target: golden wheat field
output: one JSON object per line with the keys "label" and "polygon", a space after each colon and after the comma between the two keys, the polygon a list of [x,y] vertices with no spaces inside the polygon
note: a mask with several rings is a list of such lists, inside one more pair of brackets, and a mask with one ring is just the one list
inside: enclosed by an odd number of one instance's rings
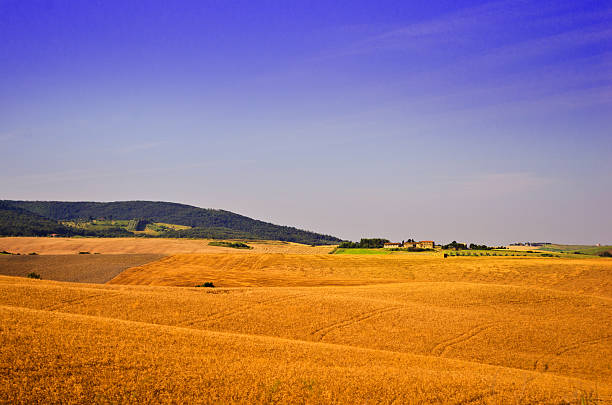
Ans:
{"label": "golden wheat field", "polygon": [[212,240],[198,239],[137,238],[67,238],[59,237],[55,238],[43,237],[0,237],[0,251],[4,250],[13,253],[28,254],[34,252],[40,254],[76,254],[80,252],[85,252],[105,254],[167,254],[190,253],[246,253],[250,252],[271,253],[320,254],[325,254],[332,250],[333,246],[310,246],[297,243],[274,241],[259,241],[247,242],[254,248],[248,251],[209,245]]}
{"label": "golden wheat field", "polygon": [[[494,404],[541,403],[612,404],[612,259],[587,259],[462,257],[445,259],[431,255],[401,255],[371,256],[256,253],[243,254],[179,254],[124,271],[107,284],[80,284],[0,276],[0,401],[9,403],[58,402],[376,403],[489,403]],[[207,281],[215,282],[216,288],[187,287]]]}
{"label": "golden wheat field", "polygon": [[328,285],[356,285],[423,281],[436,282],[455,282],[488,283],[549,288],[583,294],[600,295],[612,298],[612,259],[583,259],[511,257],[455,257],[444,259],[441,254],[357,255],[306,255],[275,253],[271,254],[250,253],[246,255],[212,254],[178,254],[126,270],[113,279],[109,283],[126,284],[179,286],[193,286],[205,281],[213,281],[220,286],[228,287],[247,286],[305,286]]}

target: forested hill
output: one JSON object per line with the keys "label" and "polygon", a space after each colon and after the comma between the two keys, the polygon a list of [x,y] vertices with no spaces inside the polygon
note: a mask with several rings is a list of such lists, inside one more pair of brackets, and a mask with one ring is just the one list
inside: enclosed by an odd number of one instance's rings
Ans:
{"label": "forested hill", "polygon": [[72,233],[69,228],[59,223],[13,205],[4,201],[0,201],[0,235],[9,236],[45,236],[51,234],[60,234],[71,235]]}
{"label": "forested hill", "polygon": [[35,214],[40,217],[55,221],[70,221],[99,219],[114,220],[129,220],[138,219],[156,223],[176,224],[190,227],[190,229],[168,230],[161,236],[172,237],[231,238],[250,238],[272,240],[278,240],[311,244],[330,244],[337,243],[342,240],[329,235],[325,235],[286,226],[281,226],[253,219],[248,217],[223,210],[205,209],[183,204],[163,202],[141,201],[109,202],[70,202],[48,201],[17,201],[5,200],[3,203]]}

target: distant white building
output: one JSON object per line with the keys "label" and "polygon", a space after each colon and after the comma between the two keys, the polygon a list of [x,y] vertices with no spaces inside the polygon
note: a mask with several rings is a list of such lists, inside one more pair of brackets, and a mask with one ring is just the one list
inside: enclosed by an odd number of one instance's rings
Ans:
{"label": "distant white building", "polygon": [[402,247],[402,244],[400,243],[394,243],[390,242],[388,243],[384,243],[383,247],[386,248],[398,248]]}
{"label": "distant white building", "polygon": [[435,242],[433,241],[420,241],[416,243],[416,247],[418,248],[429,249],[433,249],[435,246]]}

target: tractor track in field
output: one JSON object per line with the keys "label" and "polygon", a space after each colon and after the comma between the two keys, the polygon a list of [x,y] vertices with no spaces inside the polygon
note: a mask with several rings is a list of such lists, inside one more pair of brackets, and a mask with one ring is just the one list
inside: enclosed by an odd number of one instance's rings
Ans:
{"label": "tractor track in field", "polygon": [[534,371],[546,372],[549,367],[548,361],[549,363],[553,357],[558,357],[568,352],[579,349],[605,341],[612,338],[612,335],[607,335],[602,337],[591,339],[559,347],[554,353],[550,354],[544,355],[535,360],[533,368]]}
{"label": "tractor track in field", "polygon": [[320,328],[310,333],[310,335],[317,338],[320,342],[326,335],[335,330],[351,326],[358,323],[365,321],[382,314],[402,308],[399,306],[390,306],[375,310],[362,313],[356,316],[340,321],[333,323],[322,328]]}
{"label": "tractor track in field", "polygon": [[85,303],[89,303],[98,299],[105,298],[115,297],[121,295],[120,293],[100,293],[96,294],[92,294],[84,297],[80,297],[61,301],[43,309],[49,311],[54,311],[64,309],[68,307],[73,306],[80,305]]}
{"label": "tractor track in field", "polygon": [[441,342],[436,345],[431,351],[431,355],[442,357],[451,349],[455,346],[466,342],[474,338],[482,333],[487,331],[491,329],[499,323],[488,323],[486,324],[480,325],[470,329],[467,331],[455,337]]}
{"label": "tractor track in field", "polygon": [[612,338],[612,335],[608,335],[602,337],[588,340],[569,345],[563,346],[559,348],[555,354],[557,356],[559,356],[570,351],[582,348],[582,347],[591,345],[599,343]]}
{"label": "tractor track in field", "polygon": [[204,323],[213,321],[217,321],[228,317],[244,313],[251,309],[257,305],[262,305],[264,306],[272,304],[281,303],[307,296],[309,294],[296,294],[291,296],[270,298],[250,303],[243,304],[234,309],[214,312],[205,317],[181,322],[175,326],[190,327]]}

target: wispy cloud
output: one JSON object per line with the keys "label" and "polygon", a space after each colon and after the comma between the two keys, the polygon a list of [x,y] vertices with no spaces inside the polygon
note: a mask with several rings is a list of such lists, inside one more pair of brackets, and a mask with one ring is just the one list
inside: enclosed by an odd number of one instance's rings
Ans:
{"label": "wispy cloud", "polygon": [[486,52],[474,62],[482,66],[485,63],[501,65],[517,59],[523,60],[549,53],[560,51],[595,43],[602,42],[606,42],[612,40],[612,29],[609,24],[599,24],[585,29],[577,29],[556,34],[532,39],[505,46],[499,47]]}
{"label": "wispy cloud", "polygon": [[[434,116],[455,115],[460,112],[492,111],[497,114],[524,109],[580,108],[611,103],[610,87],[612,83],[612,54],[606,44],[612,45],[612,8],[585,11],[572,2],[497,1],[447,14],[431,20],[408,25],[371,36],[331,53],[326,57],[361,56],[368,58],[375,52],[396,51],[401,52],[426,51],[413,61],[427,68],[412,70],[410,62],[406,61],[407,71],[392,80],[385,77],[362,92],[379,97],[366,109],[331,118],[325,125],[351,126],[356,120],[362,123],[370,117],[393,114],[403,115],[414,114]],[[461,52],[452,53],[432,62],[427,59],[451,42],[461,42]],[[504,27],[520,26],[525,35],[521,36],[512,35],[492,41],[482,39],[490,35],[500,35]],[[588,54],[574,51],[585,46],[591,47]]]}
{"label": "wispy cloud", "polygon": [[[555,30],[562,31],[568,26],[583,25],[586,29],[581,31],[542,38],[542,41],[534,40],[531,44],[534,48],[541,49],[561,43],[578,45],[603,38],[609,38],[609,20],[612,16],[612,8],[595,12],[588,12],[577,10],[569,4],[554,2],[503,1],[496,1],[446,14],[427,21],[410,24],[399,28],[395,28],[357,41],[344,49],[328,54],[327,57],[337,57],[364,54],[381,51],[423,50],[434,51],[437,47],[450,44],[465,45],[469,43],[477,49],[479,41],[483,36],[500,35],[499,26],[520,24],[523,29]],[[521,51],[529,43],[524,43]]]}
{"label": "wispy cloud", "polygon": [[412,24],[376,35],[353,44],[346,53],[364,53],[381,50],[408,49],[430,45],[434,42],[447,42],[457,40],[457,36],[449,35],[451,33],[457,33],[468,29],[472,30],[479,25],[490,24],[499,17],[499,10],[508,5],[509,1],[500,1],[460,10],[453,13],[447,14],[431,20]]}

